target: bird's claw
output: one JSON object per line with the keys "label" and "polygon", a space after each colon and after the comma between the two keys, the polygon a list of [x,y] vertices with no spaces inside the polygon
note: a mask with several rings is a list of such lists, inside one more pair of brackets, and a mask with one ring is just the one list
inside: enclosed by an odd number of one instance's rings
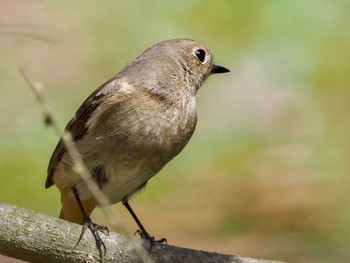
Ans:
{"label": "bird's claw", "polygon": [[141,239],[148,240],[150,243],[150,249],[149,249],[151,252],[152,247],[156,244],[154,243],[165,244],[163,243],[167,244],[167,240],[166,238],[162,238],[158,240],[156,240],[154,236],[151,236],[146,232],[139,229],[135,231],[134,236],[137,234],[140,235]]}
{"label": "bird's claw", "polygon": [[[102,255],[106,255],[106,247],[101,237],[99,231],[107,236],[109,235],[109,231],[107,227],[93,223],[90,218],[84,218],[83,229],[82,227],[81,233],[78,240],[77,245],[79,244],[81,240],[84,235],[87,228],[90,230],[95,240],[96,246],[99,252],[100,258],[102,261]],[[102,254],[102,249],[104,253]]]}

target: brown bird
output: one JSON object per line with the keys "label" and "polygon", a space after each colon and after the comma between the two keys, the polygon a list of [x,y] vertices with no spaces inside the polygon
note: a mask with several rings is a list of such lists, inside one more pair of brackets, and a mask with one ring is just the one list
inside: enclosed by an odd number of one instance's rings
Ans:
{"label": "brown bird", "polygon": [[[154,238],[147,232],[129,205],[128,200],[133,194],[145,186],[148,180],[156,174],[185,147],[195,130],[197,119],[195,95],[207,77],[211,74],[229,72],[226,68],[214,64],[212,55],[206,47],[196,41],[187,39],[175,39],[161,42],[151,47],[129,64],[119,73],[96,89],[83,103],[65,128],[70,132],[86,166],[92,177],[104,194],[108,197],[111,204],[121,201],[131,214],[140,228],[138,232],[144,238],[154,242]],[[107,251],[98,233],[108,228],[92,223],[90,216],[97,203],[80,176],[74,169],[74,162],[66,150],[64,143],[61,139],[55,149],[49,162],[46,189],[55,184],[61,193],[62,208],[60,218],[80,224],[85,224],[80,239],[86,228],[90,229],[94,236],[101,256],[101,246]]]}

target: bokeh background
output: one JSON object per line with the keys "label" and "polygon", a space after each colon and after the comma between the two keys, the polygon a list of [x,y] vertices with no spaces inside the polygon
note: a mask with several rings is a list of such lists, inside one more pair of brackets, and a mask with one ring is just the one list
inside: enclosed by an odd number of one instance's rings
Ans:
{"label": "bokeh background", "polygon": [[[185,150],[150,181],[148,187],[133,199],[132,205],[149,231],[157,237],[167,237],[169,244],[244,256],[298,262],[350,262],[350,256],[350,176],[350,15],[350,1],[242,0],[132,1],[0,0],[0,201],[9,203],[57,216],[60,208],[59,193],[54,187],[46,190],[44,186],[48,161],[58,139],[52,129],[45,126],[34,96],[18,71],[18,66],[25,66],[35,78],[44,84],[47,100],[63,128],[80,104],[94,89],[116,73],[148,47],[162,40],[183,37],[199,40],[210,48],[218,64],[228,67],[231,73],[210,78],[198,93],[198,107],[199,121],[196,132]],[[132,234],[137,226],[121,205],[117,204],[114,208]],[[96,222],[107,223],[99,210],[93,213]]]}

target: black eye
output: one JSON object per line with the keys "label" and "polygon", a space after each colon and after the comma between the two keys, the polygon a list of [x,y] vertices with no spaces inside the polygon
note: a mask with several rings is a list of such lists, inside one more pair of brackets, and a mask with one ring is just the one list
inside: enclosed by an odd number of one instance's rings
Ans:
{"label": "black eye", "polygon": [[195,51],[195,54],[198,59],[202,62],[204,62],[206,54],[204,50],[200,49],[199,49]]}

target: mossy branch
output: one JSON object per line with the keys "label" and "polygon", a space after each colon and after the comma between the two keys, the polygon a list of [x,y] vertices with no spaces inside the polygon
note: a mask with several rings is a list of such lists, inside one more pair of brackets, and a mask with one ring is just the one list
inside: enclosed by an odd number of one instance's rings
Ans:
{"label": "mossy branch", "polygon": [[[94,239],[88,230],[79,245],[76,245],[82,226],[16,206],[0,203],[0,253],[4,255],[30,262],[34,262],[38,263],[43,262],[57,263],[82,262],[99,262],[99,254],[96,248]],[[166,245],[157,244],[153,247],[150,257],[154,263],[163,262],[209,262],[213,263],[217,262],[244,263],[267,263],[272,261],[244,258],[235,256],[189,249]],[[103,262],[142,262],[134,246],[130,245],[129,239],[115,233],[110,233],[111,235],[103,237],[107,248],[107,253],[103,258]],[[147,241],[143,242],[139,241],[140,245],[147,246]]]}

